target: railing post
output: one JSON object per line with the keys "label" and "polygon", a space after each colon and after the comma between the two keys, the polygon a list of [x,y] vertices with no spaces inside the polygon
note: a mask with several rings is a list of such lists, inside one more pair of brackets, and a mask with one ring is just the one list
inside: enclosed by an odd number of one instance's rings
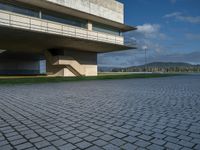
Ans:
{"label": "railing post", "polygon": [[42,19],[42,11],[40,9],[39,14],[39,18]]}
{"label": "railing post", "polygon": [[75,27],[75,37],[77,37],[77,31]]}
{"label": "railing post", "polygon": [[29,18],[29,27],[31,31],[31,18]]}
{"label": "railing post", "polygon": [[61,30],[63,36],[64,34],[63,31],[64,33],[63,28],[63,24]]}
{"label": "railing post", "polygon": [[87,36],[86,34],[87,38],[88,39],[89,39],[88,36],[89,31],[87,31]]}
{"label": "railing post", "polygon": [[11,15],[9,13],[9,24],[11,27]]}
{"label": "railing post", "polygon": [[48,32],[48,21],[47,24],[47,26],[46,29],[47,27],[46,31]]}

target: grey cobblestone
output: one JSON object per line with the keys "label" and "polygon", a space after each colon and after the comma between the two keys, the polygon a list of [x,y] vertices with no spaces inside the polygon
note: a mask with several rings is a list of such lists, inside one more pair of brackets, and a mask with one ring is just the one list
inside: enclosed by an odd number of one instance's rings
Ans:
{"label": "grey cobblestone", "polygon": [[126,144],[121,147],[123,150],[136,150],[137,148],[138,147],[132,144],[128,143]]}
{"label": "grey cobblestone", "polygon": [[98,146],[101,147],[107,145],[108,143],[102,140],[96,140],[98,141],[94,141],[93,143]]}
{"label": "grey cobblestone", "polygon": [[190,148],[194,147],[195,144],[187,141],[182,140],[177,144]]}
{"label": "grey cobblestone", "polygon": [[106,150],[130,149],[145,150],[163,149],[200,150],[200,75],[191,75],[189,76],[183,76],[149,79],[142,79],[116,80],[61,83],[34,84],[32,85],[0,85],[0,149],[4,150],[9,149],[15,149],[36,150],[40,149],[49,150],[65,150],[76,149],[97,150],[101,149]]}
{"label": "grey cobblestone", "polygon": [[132,143],[136,142],[138,139],[134,137],[130,136],[126,137],[123,139],[123,140],[127,142]]}
{"label": "grey cobblestone", "polygon": [[51,144],[47,141],[41,141],[37,143],[35,143],[35,146],[39,149],[49,146]]}
{"label": "grey cobblestone", "polygon": [[168,137],[163,140],[174,143],[177,143],[181,140],[180,139],[172,137]]}
{"label": "grey cobblestone", "polygon": [[43,148],[40,150],[57,150],[57,148],[52,146],[48,146],[48,147]]}
{"label": "grey cobblestone", "polygon": [[14,147],[18,150],[20,150],[27,149],[33,146],[31,143],[27,142],[16,146]]}
{"label": "grey cobblestone", "polygon": [[112,139],[114,140],[110,141],[113,145],[120,146],[125,144],[125,142],[123,140],[119,139]]}
{"label": "grey cobblestone", "polygon": [[168,143],[164,146],[167,148],[174,150],[180,150],[182,147],[179,145],[173,143],[167,142]]}
{"label": "grey cobblestone", "polygon": [[166,141],[159,139],[153,139],[151,142],[153,143],[161,146],[165,144],[166,142]]}
{"label": "grey cobblestone", "polygon": [[200,148],[200,144],[196,145],[194,148],[195,150],[199,150]]}
{"label": "grey cobblestone", "polygon": [[59,146],[66,144],[67,142],[61,139],[58,140],[54,141],[51,142],[51,143],[56,146],[58,147]]}
{"label": "grey cobblestone", "polygon": [[67,144],[62,146],[61,147],[60,145],[59,150],[72,150],[76,149],[76,146],[75,146],[71,144]]}
{"label": "grey cobblestone", "polygon": [[103,147],[105,150],[120,150],[120,148],[114,145],[110,144],[107,145]]}
{"label": "grey cobblestone", "polygon": [[136,142],[135,145],[142,147],[146,147],[152,144],[149,142],[147,142],[143,140],[140,140]]}
{"label": "grey cobblestone", "polygon": [[69,142],[74,144],[82,141],[82,139],[78,137],[73,137],[75,138],[68,139],[68,143]]}
{"label": "grey cobblestone", "polygon": [[152,150],[164,150],[164,147],[158,146],[160,145],[153,144],[149,146],[148,145],[147,149]]}
{"label": "grey cobblestone", "polygon": [[149,141],[153,138],[150,136],[148,136],[143,134],[143,135],[138,136],[139,138],[147,141]]}
{"label": "grey cobblestone", "polygon": [[2,148],[0,149],[5,150],[13,150],[13,147],[9,145],[5,145],[0,147]]}
{"label": "grey cobblestone", "polygon": [[10,143],[15,146],[26,142],[28,141],[25,139],[17,139],[19,140],[11,141]]}
{"label": "grey cobblestone", "polygon": [[106,134],[100,137],[100,138],[105,141],[109,141],[113,139],[114,139],[114,137],[110,135],[106,135]]}
{"label": "grey cobblestone", "polygon": [[95,146],[93,146],[86,149],[87,150],[103,150],[105,149]]}
{"label": "grey cobblestone", "polygon": [[84,141],[81,142],[75,145],[81,149],[85,149],[91,146],[92,144],[88,142]]}

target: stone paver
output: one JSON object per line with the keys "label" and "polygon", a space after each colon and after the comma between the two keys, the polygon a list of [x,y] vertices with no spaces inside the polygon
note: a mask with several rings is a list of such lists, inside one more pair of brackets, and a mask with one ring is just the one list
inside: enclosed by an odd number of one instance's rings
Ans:
{"label": "stone paver", "polygon": [[104,150],[131,149],[144,149],[148,150],[161,149],[168,149],[187,150],[191,149],[200,150],[200,75],[189,75],[187,76],[168,77],[164,78],[116,80],[60,83],[35,84],[31,85],[0,85],[0,149],[5,150],[19,149],[30,150],[75,150],[81,149],[96,150],[100,149]]}

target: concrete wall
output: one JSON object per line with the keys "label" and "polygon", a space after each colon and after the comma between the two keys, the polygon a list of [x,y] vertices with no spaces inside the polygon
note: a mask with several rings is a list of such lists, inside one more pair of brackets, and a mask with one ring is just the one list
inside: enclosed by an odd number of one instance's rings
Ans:
{"label": "concrete wall", "polygon": [[114,21],[121,23],[124,23],[124,5],[121,3],[115,0],[45,0],[47,1],[55,3],[66,6],[67,7],[74,8],[72,9],[77,9],[84,12],[91,14],[108,19]]}
{"label": "concrete wall", "polygon": [[39,61],[32,60],[28,60],[12,59],[3,59],[5,60],[0,60],[0,74],[39,74],[40,72],[40,65]]}

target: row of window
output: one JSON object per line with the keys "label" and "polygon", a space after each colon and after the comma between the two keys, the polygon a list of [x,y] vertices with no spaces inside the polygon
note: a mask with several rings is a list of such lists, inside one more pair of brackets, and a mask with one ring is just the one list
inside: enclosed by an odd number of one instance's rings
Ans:
{"label": "row of window", "polygon": [[[75,26],[85,28],[87,28],[87,22],[86,20],[78,19],[70,17],[65,17],[53,14],[45,11],[40,14],[40,12],[35,10],[19,6],[18,6],[11,4],[4,3],[0,3],[0,9],[8,11],[25,15],[33,17],[38,17],[36,18],[42,17],[40,18],[48,20],[61,23]],[[120,35],[120,31],[119,30],[96,23],[94,23],[93,26],[93,30],[95,31],[102,32],[115,35]]]}
{"label": "row of window", "polygon": [[102,32],[115,35],[120,36],[121,34],[121,32],[119,30],[108,27],[97,23],[93,23],[93,30],[95,31]]}
{"label": "row of window", "polygon": [[37,11],[33,11],[35,10],[28,9],[21,7],[16,6],[14,5],[2,3],[0,3],[0,9],[3,10],[4,10],[17,13],[30,16],[35,17],[39,17],[39,12]]}

